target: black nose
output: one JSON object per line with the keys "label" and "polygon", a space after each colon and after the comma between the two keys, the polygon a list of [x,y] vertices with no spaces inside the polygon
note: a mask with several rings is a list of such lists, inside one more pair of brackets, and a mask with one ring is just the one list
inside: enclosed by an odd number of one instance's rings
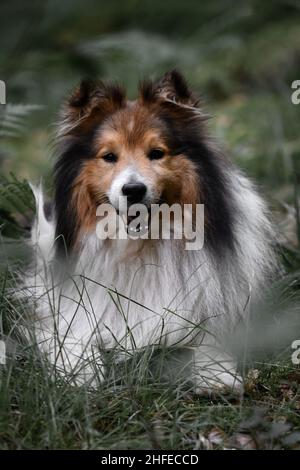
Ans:
{"label": "black nose", "polygon": [[128,197],[128,202],[133,203],[137,203],[141,201],[145,195],[146,193],[147,188],[145,184],[141,183],[130,183],[123,185],[122,190],[123,195]]}

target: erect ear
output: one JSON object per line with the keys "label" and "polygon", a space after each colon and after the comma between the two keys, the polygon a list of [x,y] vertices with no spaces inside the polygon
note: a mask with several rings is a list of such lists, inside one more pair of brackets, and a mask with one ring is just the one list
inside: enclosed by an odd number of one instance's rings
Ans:
{"label": "erect ear", "polygon": [[199,99],[195,95],[189,87],[183,75],[176,70],[173,70],[168,72],[162,77],[154,82],[146,82],[141,85],[140,91],[142,100],[146,101],[165,100],[191,107],[197,107],[199,103]]}
{"label": "erect ear", "polygon": [[107,116],[123,106],[125,99],[125,92],[120,86],[116,85],[106,84],[100,81],[84,80],[74,91],[64,105],[62,112],[62,116],[59,133],[65,135],[74,132],[81,126],[86,125],[84,126],[92,125],[95,121],[99,122]]}

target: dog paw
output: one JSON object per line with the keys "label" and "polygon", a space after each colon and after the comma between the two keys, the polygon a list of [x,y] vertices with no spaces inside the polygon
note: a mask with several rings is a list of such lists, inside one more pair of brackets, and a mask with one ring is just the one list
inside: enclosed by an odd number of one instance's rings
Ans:
{"label": "dog paw", "polygon": [[202,396],[227,395],[243,396],[244,393],[243,378],[236,373],[226,372],[218,373],[215,375],[209,374],[209,375],[204,372],[203,375],[199,373],[195,382],[195,394]]}

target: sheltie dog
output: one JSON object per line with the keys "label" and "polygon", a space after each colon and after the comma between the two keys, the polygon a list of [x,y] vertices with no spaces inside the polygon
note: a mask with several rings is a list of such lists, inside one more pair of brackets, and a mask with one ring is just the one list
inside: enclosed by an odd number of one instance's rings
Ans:
{"label": "sheltie dog", "polygon": [[[51,210],[45,205],[41,188],[34,188],[37,207],[37,215],[32,229],[31,242],[35,250],[35,261],[26,274],[25,285],[28,296],[36,302],[35,333],[39,346],[56,368],[80,383],[95,382],[95,377],[105,377],[104,355],[106,351],[119,348],[121,361],[125,351],[141,350],[149,346],[188,349],[191,355],[190,379],[198,393],[227,389],[242,392],[242,379],[228,347],[228,337],[234,330],[238,322],[246,318],[250,300],[259,296],[263,286],[270,281],[274,268],[273,233],[265,203],[249,180],[217,150],[207,135],[206,116],[199,107],[199,101],[178,71],[171,71],[158,80],[141,83],[137,100],[129,102],[122,87],[84,80],[65,103],[58,128],[54,202]],[[183,239],[156,237],[156,239],[137,237],[101,239],[97,234],[97,208],[103,204],[111,206],[128,225],[128,205],[142,203],[148,210],[152,204],[191,206],[192,219],[197,205],[204,204],[204,245],[198,250],[187,250]],[[126,210],[119,201],[124,195],[128,204]]]}

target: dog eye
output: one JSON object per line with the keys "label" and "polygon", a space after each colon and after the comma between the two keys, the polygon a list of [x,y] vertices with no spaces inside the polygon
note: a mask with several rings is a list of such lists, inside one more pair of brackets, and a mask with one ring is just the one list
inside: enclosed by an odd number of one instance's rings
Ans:
{"label": "dog eye", "polygon": [[148,156],[150,160],[156,160],[160,159],[164,157],[165,153],[163,150],[159,149],[153,149],[149,152]]}
{"label": "dog eye", "polygon": [[107,162],[111,163],[115,163],[117,160],[117,156],[113,153],[108,153],[104,155],[103,154],[103,159]]}

